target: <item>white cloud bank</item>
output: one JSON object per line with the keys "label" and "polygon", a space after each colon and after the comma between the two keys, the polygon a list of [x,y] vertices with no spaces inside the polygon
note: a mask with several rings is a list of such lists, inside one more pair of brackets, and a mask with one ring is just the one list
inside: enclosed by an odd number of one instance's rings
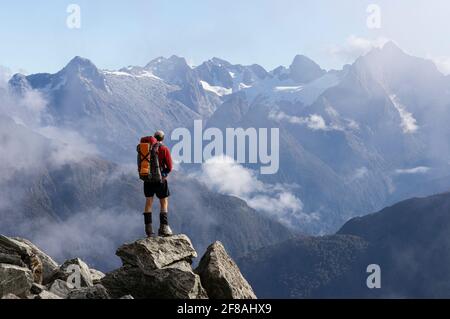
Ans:
{"label": "white cloud bank", "polygon": [[237,163],[232,158],[225,156],[217,156],[206,161],[202,166],[202,171],[193,175],[211,189],[224,194],[238,197],[246,201],[248,205],[258,211],[267,213],[286,225],[291,226],[295,223],[302,222],[311,222],[319,219],[318,215],[314,213],[310,214],[303,212],[303,202],[291,192],[292,185],[272,184],[264,183],[260,181],[252,170],[248,169]]}

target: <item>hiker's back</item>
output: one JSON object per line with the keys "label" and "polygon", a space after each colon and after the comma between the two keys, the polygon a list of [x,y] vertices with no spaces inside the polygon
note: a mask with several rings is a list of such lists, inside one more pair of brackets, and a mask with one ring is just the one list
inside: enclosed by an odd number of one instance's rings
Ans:
{"label": "hiker's back", "polygon": [[158,156],[158,151],[161,143],[157,141],[154,137],[143,137],[137,147],[137,158],[138,170],[140,179],[146,182],[161,183],[162,178]]}

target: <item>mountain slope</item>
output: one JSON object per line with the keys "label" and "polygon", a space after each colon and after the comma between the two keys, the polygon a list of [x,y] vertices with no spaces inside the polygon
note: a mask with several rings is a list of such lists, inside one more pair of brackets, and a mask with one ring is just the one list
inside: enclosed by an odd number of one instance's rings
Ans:
{"label": "mountain slope", "polygon": [[[269,248],[263,249],[238,260],[239,265],[259,297],[321,298],[450,298],[450,276],[448,270],[450,266],[450,192],[425,198],[415,198],[397,204],[374,214],[353,219],[346,223],[336,235],[325,237],[309,237],[292,239]],[[366,271],[369,264],[378,264],[381,268],[381,289],[368,289],[365,281],[369,275]],[[273,265],[273,259],[282,261],[280,267]]]}

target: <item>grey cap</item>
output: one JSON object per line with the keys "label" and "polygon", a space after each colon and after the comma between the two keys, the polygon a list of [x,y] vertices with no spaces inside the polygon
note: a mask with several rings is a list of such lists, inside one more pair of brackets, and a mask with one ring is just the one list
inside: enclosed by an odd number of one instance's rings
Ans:
{"label": "grey cap", "polygon": [[158,139],[159,140],[160,140],[164,139],[165,133],[163,131],[159,130],[160,131],[155,132],[154,137]]}

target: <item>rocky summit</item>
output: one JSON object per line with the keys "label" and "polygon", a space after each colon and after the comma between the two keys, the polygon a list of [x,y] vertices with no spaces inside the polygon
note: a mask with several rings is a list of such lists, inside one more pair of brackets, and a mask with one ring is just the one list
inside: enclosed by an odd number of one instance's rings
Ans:
{"label": "rocky summit", "polygon": [[198,255],[187,235],[179,235],[168,237],[156,237],[138,240],[134,242],[125,244],[117,249],[116,254],[122,261],[122,267],[106,274],[91,268],[80,258],[70,259],[59,265],[49,256],[28,240],[19,238],[12,238],[0,235],[0,299],[147,299],[151,298],[166,299],[255,299],[256,297],[252,289],[226,251],[222,243],[216,242],[211,245],[203,256],[197,269],[192,268],[193,259]]}

